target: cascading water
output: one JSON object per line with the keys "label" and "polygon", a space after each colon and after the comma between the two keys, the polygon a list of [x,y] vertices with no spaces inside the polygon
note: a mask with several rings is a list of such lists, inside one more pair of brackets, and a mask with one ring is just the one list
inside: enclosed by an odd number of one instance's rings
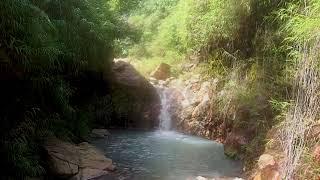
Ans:
{"label": "cascading water", "polygon": [[171,116],[169,111],[170,107],[169,98],[169,92],[168,88],[162,87],[157,87],[157,90],[160,97],[161,103],[161,109],[159,117],[160,125],[160,130],[164,131],[168,131],[171,130]]}

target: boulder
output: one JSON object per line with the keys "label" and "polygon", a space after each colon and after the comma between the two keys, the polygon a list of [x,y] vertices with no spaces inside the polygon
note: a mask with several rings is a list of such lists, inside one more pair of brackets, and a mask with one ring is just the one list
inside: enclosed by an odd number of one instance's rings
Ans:
{"label": "boulder", "polygon": [[119,119],[114,119],[112,123],[116,126],[124,126],[129,128],[148,129],[158,127],[158,117],[160,113],[161,104],[159,96],[155,87],[144,77],[130,64],[122,61],[118,61],[113,64],[112,72],[113,76],[113,80],[112,84],[113,88],[112,95],[112,100],[116,110],[115,114]]}
{"label": "boulder", "polygon": [[68,178],[78,174],[79,170],[80,159],[79,156],[79,152],[76,146],[70,143],[64,142],[54,138],[53,139],[49,139],[46,143],[45,148],[48,154],[48,160],[49,168],[52,174],[56,176],[64,178]]}
{"label": "boulder", "polygon": [[111,134],[107,131],[109,130],[103,129],[93,129],[90,135],[90,137],[95,138],[104,138],[110,135]]}
{"label": "boulder", "polygon": [[316,145],[313,151],[312,155],[315,161],[319,163],[320,163],[320,145]]}
{"label": "boulder", "polygon": [[258,164],[259,169],[254,178],[254,180],[280,180],[281,178],[280,173],[277,162],[275,160],[273,156],[269,154],[264,154],[259,157]]}
{"label": "boulder", "polygon": [[273,156],[269,154],[264,154],[260,156],[258,162],[258,166],[260,170],[266,168],[268,166],[275,166],[276,164],[276,163]]}
{"label": "boulder", "polygon": [[152,72],[150,76],[158,80],[165,80],[170,77],[171,71],[170,73],[171,66],[165,63],[161,63],[156,69],[156,70]]}
{"label": "boulder", "polygon": [[113,82],[120,85],[132,88],[148,88],[151,86],[147,80],[140,74],[139,73],[132,65],[127,62],[122,61],[118,61],[114,63],[113,64],[112,70],[113,74]]}
{"label": "boulder", "polygon": [[55,177],[74,180],[86,180],[103,176],[107,174],[111,171],[115,169],[111,159],[106,158],[104,154],[98,150],[93,146],[86,142],[76,145],[69,143],[53,138],[47,141],[45,147],[47,151],[48,155],[48,162],[50,170]]}
{"label": "boulder", "polygon": [[255,176],[253,179],[256,180],[281,180],[281,178],[280,173],[278,169],[274,167],[269,166],[265,168],[264,169],[259,171]]}
{"label": "boulder", "polygon": [[86,142],[82,143],[80,143],[77,148],[79,152],[80,161],[79,168],[86,169],[106,170],[109,170],[109,168],[112,168],[112,160],[108,158],[106,158],[104,154],[98,150],[93,146]]}

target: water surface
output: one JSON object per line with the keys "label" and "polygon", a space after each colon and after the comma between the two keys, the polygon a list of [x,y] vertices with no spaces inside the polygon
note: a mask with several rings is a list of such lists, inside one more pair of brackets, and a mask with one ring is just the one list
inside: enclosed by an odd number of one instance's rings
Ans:
{"label": "water surface", "polygon": [[218,143],[197,137],[189,136],[174,132],[154,131],[155,132],[132,131],[111,131],[112,136],[106,139],[95,140],[93,143],[99,148],[105,152],[107,156],[113,160],[118,168],[118,172],[123,178],[121,179],[144,180],[185,180],[190,177],[203,176],[209,177],[226,176],[231,176],[235,177],[240,175],[241,170],[241,166],[240,162],[228,159],[224,154],[223,149],[223,145]]}

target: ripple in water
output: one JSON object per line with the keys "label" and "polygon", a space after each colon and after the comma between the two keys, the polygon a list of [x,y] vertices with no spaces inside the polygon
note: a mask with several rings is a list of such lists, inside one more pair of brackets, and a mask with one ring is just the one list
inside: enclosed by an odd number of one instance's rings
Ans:
{"label": "ripple in water", "polygon": [[224,154],[223,149],[223,145],[215,142],[196,137],[184,135],[179,133],[159,131],[152,132],[130,131],[111,131],[112,136],[108,139],[95,140],[93,143],[99,148],[103,150],[117,165],[119,174],[121,174],[126,177],[123,179],[142,180],[184,180],[189,177],[204,176],[212,177],[223,176],[239,176],[241,169],[241,162],[230,160]]}

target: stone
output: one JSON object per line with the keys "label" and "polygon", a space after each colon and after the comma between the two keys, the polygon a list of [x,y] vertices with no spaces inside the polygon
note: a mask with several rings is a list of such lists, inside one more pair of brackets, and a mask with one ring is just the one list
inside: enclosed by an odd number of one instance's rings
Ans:
{"label": "stone", "polygon": [[[122,117],[118,119],[114,118],[111,122],[111,125],[121,126],[125,126],[127,128],[146,129],[150,129],[158,127],[159,121],[158,117],[159,117],[161,106],[160,98],[155,87],[143,76],[130,64],[122,61],[118,61],[113,64],[112,71],[112,85],[114,90],[112,91],[111,96],[113,98],[113,102],[115,106],[124,107],[128,109],[116,108],[116,112],[115,110],[116,117]],[[121,112],[125,110],[125,113]]]}
{"label": "stone", "polygon": [[210,99],[208,95],[205,95],[199,104],[197,105],[192,114],[192,118],[199,118],[201,121],[201,117],[205,116],[209,107],[210,107]]}
{"label": "stone", "polygon": [[49,165],[50,169],[54,176],[61,178],[69,178],[72,180],[85,180],[99,177],[107,174],[115,169],[111,159],[108,158],[101,152],[93,146],[86,142],[80,143],[79,145],[75,145],[70,143],[64,142],[55,138],[54,138],[47,141],[45,147],[48,153]]}
{"label": "stone", "polygon": [[113,77],[113,81],[118,84],[128,87],[134,88],[138,88],[150,86],[149,82],[140,74],[138,72],[132,65],[126,62],[122,61],[118,61],[113,64],[112,69]]}
{"label": "stone", "polygon": [[272,155],[268,154],[264,154],[259,157],[258,164],[259,170],[256,174],[254,178],[254,180],[280,180],[281,178],[277,163]]}
{"label": "stone", "polygon": [[276,165],[276,161],[275,161],[273,156],[269,154],[264,154],[260,156],[258,162],[258,166],[260,170],[266,168],[268,166],[274,166]]}
{"label": "stone", "polygon": [[270,166],[269,166],[265,168],[264,169],[259,171],[255,176],[253,179],[254,180],[281,180],[281,178],[279,170],[277,168]]}
{"label": "stone", "polygon": [[88,180],[96,178],[101,177],[108,174],[108,172],[104,170],[99,169],[83,168],[85,169],[81,169],[78,175],[74,178],[72,179],[77,180]]}
{"label": "stone", "polygon": [[59,177],[67,178],[77,174],[79,171],[79,167],[80,161],[79,154],[78,150],[76,146],[70,143],[64,142],[54,138],[47,140],[45,147],[46,150],[48,155],[48,161],[50,172],[55,175]]}
{"label": "stone", "polygon": [[117,169],[115,165],[112,165],[108,167],[107,170],[112,172],[116,170]]}
{"label": "stone", "polygon": [[86,142],[85,142],[78,145],[79,153],[80,157],[80,161],[79,168],[97,169],[102,170],[108,170],[112,165],[112,160],[108,158],[106,158],[104,154],[98,150],[93,146]]}
{"label": "stone", "polygon": [[170,73],[171,66],[165,63],[161,63],[156,69],[156,70],[152,72],[150,76],[158,80],[165,80],[170,77],[171,71]]}
{"label": "stone", "polygon": [[152,77],[149,77],[149,83],[150,81],[153,85],[157,85],[158,84],[158,80]]}
{"label": "stone", "polygon": [[199,176],[195,178],[197,179],[195,180],[210,180],[206,178],[201,176]]}
{"label": "stone", "polygon": [[315,161],[319,163],[320,163],[320,145],[316,145],[312,154]]}
{"label": "stone", "polygon": [[93,129],[91,133],[90,137],[95,138],[104,138],[110,135],[111,134],[107,131],[109,130],[103,129]]}

